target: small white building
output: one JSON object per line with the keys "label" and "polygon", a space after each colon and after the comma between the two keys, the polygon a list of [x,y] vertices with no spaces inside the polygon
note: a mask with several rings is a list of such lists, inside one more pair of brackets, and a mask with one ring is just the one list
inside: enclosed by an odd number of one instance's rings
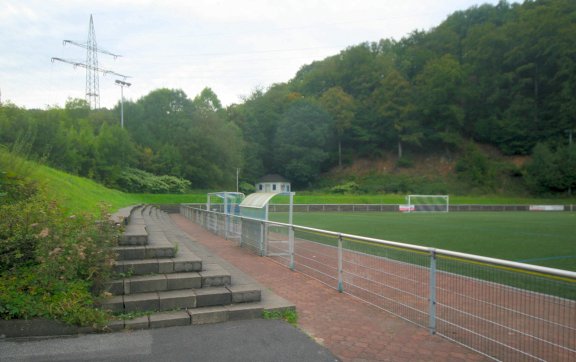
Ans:
{"label": "small white building", "polygon": [[270,174],[272,175],[267,175],[261,178],[255,185],[257,193],[263,192],[270,193],[276,193],[291,192],[291,186],[290,182],[283,177],[279,175],[275,174]]}

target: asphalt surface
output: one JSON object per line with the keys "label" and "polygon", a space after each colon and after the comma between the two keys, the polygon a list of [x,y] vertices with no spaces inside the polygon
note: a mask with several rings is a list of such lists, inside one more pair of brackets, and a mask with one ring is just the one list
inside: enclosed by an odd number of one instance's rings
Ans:
{"label": "asphalt surface", "polygon": [[36,339],[10,339],[0,340],[0,361],[187,361],[339,361],[329,350],[321,346],[300,330],[283,321],[256,319],[258,320],[238,321],[208,325],[179,327],[76,336]]}

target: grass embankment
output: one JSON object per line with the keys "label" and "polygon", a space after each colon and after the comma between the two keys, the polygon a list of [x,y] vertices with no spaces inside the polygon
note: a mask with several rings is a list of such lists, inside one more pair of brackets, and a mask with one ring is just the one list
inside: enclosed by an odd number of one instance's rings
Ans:
{"label": "grass embankment", "polygon": [[200,193],[177,195],[143,194],[130,194],[108,188],[92,180],[76,176],[45,166],[37,165],[31,177],[37,180],[46,187],[49,196],[55,199],[71,212],[88,212],[94,214],[99,211],[98,204],[103,202],[110,205],[112,211],[126,206],[143,203],[158,203],[162,204],[181,203],[193,203],[206,201],[206,193]]}

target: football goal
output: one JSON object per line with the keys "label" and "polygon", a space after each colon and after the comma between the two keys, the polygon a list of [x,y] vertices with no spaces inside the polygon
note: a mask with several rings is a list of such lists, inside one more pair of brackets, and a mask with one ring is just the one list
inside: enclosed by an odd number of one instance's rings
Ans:
{"label": "football goal", "polygon": [[449,195],[408,195],[406,198],[407,203],[406,208],[404,211],[409,212],[449,212]]}

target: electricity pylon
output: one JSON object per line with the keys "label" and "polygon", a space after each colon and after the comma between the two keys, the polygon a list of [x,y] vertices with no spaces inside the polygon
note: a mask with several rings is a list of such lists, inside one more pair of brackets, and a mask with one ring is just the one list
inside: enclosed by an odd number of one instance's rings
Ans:
{"label": "electricity pylon", "polygon": [[86,62],[84,63],[53,57],[51,62],[58,61],[71,64],[75,67],[81,67],[86,69],[86,100],[92,109],[96,109],[100,107],[99,82],[99,73],[116,75],[125,79],[129,77],[113,71],[99,68],[97,54],[100,53],[112,56],[116,59],[121,56],[102,49],[99,49],[97,45],[92,15],[90,15],[88,38],[86,44],[80,43],[70,40],[64,40],[63,45],[70,44],[87,49],[86,50]]}

